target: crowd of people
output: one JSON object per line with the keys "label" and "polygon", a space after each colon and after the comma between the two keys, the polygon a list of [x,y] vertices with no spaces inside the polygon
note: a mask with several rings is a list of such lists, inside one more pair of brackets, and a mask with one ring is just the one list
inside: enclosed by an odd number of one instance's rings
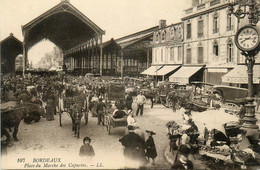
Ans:
{"label": "crowd of people", "polygon": [[[90,78],[81,76],[61,75],[46,75],[42,76],[28,74],[24,77],[19,75],[3,75],[1,78],[1,103],[12,101],[18,101],[22,105],[26,103],[34,103],[44,108],[44,112],[39,115],[49,121],[54,120],[54,115],[68,110],[68,106],[65,99],[70,99],[74,100],[75,96],[83,95],[86,100],[85,107],[91,114],[93,117],[97,117],[97,124],[100,125],[100,124],[104,125],[104,116],[109,113],[115,119],[125,118],[127,125],[127,129],[125,135],[118,140],[124,148],[124,155],[127,161],[127,162],[136,163],[141,166],[145,166],[151,160],[151,164],[155,164],[155,159],[157,155],[156,147],[153,137],[156,133],[150,130],[146,130],[148,138],[146,140],[144,131],[140,128],[140,124],[135,119],[136,116],[143,116],[144,112],[144,105],[147,101],[147,96],[145,96],[143,91],[137,91],[136,97],[133,97],[133,92],[127,92],[123,100],[117,100],[113,106],[110,101],[105,101],[108,91],[108,86],[111,80],[100,78]],[[176,129],[179,129],[179,127],[172,131],[169,136],[170,142],[170,151],[176,156],[174,164],[171,168],[176,169],[193,169],[193,162],[189,159],[189,155],[193,152],[194,148],[198,142],[198,129],[191,118],[191,110],[188,109],[182,113],[184,122],[182,126],[182,131],[181,135]],[[89,157],[91,158],[95,156],[94,148],[91,145],[91,140],[88,136],[83,139],[83,145],[80,149],[79,155],[85,157]],[[140,83],[138,81],[122,80],[126,85],[133,84],[136,86],[144,86],[148,89],[154,89],[154,83],[150,82]],[[178,100],[172,100],[174,111],[178,108],[174,107]],[[136,112],[133,112],[133,103],[136,103]],[[203,138],[208,139],[206,131]],[[153,107],[154,99],[151,99]],[[32,118],[28,123],[32,123]]]}
{"label": "crowd of people", "polygon": [[[78,93],[82,93],[89,97],[89,107],[93,115],[97,116],[98,112],[101,112],[100,107],[97,108],[97,104],[101,97],[104,101],[105,94],[108,90],[108,85],[110,80],[106,80],[101,78],[94,78],[92,79],[80,76],[60,75],[45,75],[41,76],[37,75],[31,75],[30,73],[24,76],[12,74],[4,75],[1,78],[1,102],[4,103],[10,101],[16,101],[29,102],[36,103],[44,107],[46,115],[42,115],[48,120],[53,120],[53,116],[58,112],[62,112],[65,108],[64,103],[61,103],[61,98],[72,98],[78,95]],[[132,106],[133,100],[132,96],[129,92],[126,97],[125,103],[128,110],[132,110]],[[126,82],[129,83],[129,80]]]}
{"label": "crowd of people", "polygon": [[[93,116],[97,116],[97,124],[104,124],[104,115],[108,112],[112,113],[113,118],[118,119],[124,117],[128,119],[129,127],[128,125],[129,133],[133,130],[133,123],[130,122],[130,117],[134,120],[132,105],[134,101],[133,98],[132,93],[127,93],[124,100],[120,100],[116,101],[115,106],[112,108],[111,102],[104,102],[108,88],[109,80],[98,78],[89,78],[81,76],[61,75],[32,75],[29,73],[24,76],[11,74],[1,76],[1,103],[5,103],[11,101],[16,101],[21,103],[21,105],[28,103],[34,103],[45,109],[44,112],[40,113],[41,118],[46,118],[46,120],[50,121],[54,120],[54,115],[61,112],[67,111],[68,107],[65,99],[72,99],[79,95],[84,95],[86,99],[89,111]],[[135,115],[143,115],[143,106],[146,100],[146,99],[142,92],[138,93],[136,100],[138,109]],[[94,151],[90,146],[91,139],[87,137],[83,141],[84,145],[80,150],[80,156],[85,155],[85,153],[90,152],[93,157]],[[127,84],[131,83],[137,86],[143,84],[138,84],[138,82],[129,80],[125,80],[124,83]],[[143,155],[145,158],[144,146],[145,143],[144,134],[140,141],[142,141]],[[135,124],[135,131],[138,131]],[[29,123],[34,122],[31,119]],[[123,142],[122,142],[123,145],[128,145]],[[149,86],[149,82],[145,84]]]}

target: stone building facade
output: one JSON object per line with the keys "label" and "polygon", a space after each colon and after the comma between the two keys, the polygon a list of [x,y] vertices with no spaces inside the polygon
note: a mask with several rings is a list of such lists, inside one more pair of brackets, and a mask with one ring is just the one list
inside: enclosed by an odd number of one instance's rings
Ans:
{"label": "stone building facade", "polygon": [[166,64],[182,64],[182,57],[183,51],[182,47],[183,37],[183,24],[181,23],[172,24],[168,26],[166,26],[166,21],[164,20],[160,20],[160,25],[158,30],[154,32],[153,39],[153,64],[163,65]]}
{"label": "stone building facade", "polygon": [[237,21],[235,17],[228,15],[228,5],[225,0],[205,1],[199,1],[194,0],[193,3],[194,7],[184,10],[185,15],[182,19],[184,26],[184,64],[189,65],[205,65],[204,76],[204,81],[208,83],[221,84],[221,77],[234,67],[238,60],[238,51],[235,45],[234,40],[234,36],[236,32],[237,25]]}
{"label": "stone building facade", "polygon": [[[233,15],[229,15],[228,0],[193,0],[191,8],[184,10],[184,15],[182,19],[184,27],[184,65],[205,65],[204,73],[203,77],[203,81],[214,84],[223,84],[222,77],[231,70],[236,67],[237,64],[244,64],[244,56],[241,55],[235,44],[234,39],[236,33],[239,28],[246,23],[246,20],[239,22],[237,18]],[[256,63],[259,63],[260,61],[259,57],[257,57]]]}
{"label": "stone building facade", "polygon": [[183,26],[182,22],[169,25],[168,27],[166,24],[166,20],[160,20],[159,23],[159,27],[158,29],[154,31],[153,35],[152,48],[152,64],[151,69],[145,72],[149,75],[156,76],[159,80],[163,80],[168,79],[170,75],[177,71],[179,67],[183,62]]}

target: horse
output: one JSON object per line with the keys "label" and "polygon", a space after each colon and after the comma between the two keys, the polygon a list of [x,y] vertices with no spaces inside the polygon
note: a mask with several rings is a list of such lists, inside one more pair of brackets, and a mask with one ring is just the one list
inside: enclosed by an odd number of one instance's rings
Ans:
{"label": "horse", "polygon": [[[19,141],[19,139],[17,137],[18,130],[20,122],[26,117],[27,113],[26,109],[23,107],[19,107],[21,108],[15,108],[11,110],[3,111],[2,110],[1,117],[1,126],[2,128],[6,128],[10,129],[10,128],[14,127],[14,130],[12,135],[14,140],[15,141]],[[7,136],[7,140],[9,143],[11,136],[6,134],[6,131],[4,131],[5,133],[6,138]]]}
{"label": "horse", "polygon": [[[79,138],[80,126],[81,119],[83,116],[84,114],[85,118],[85,123],[87,126],[88,120],[87,104],[85,98],[85,97],[81,95],[82,96],[76,96],[72,98],[66,98],[64,101],[64,106],[66,109],[66,110],[70,116],[72,120],[72,131],[74,131],[75,137]],[[61,128],[62,126],[61,119],[62,113],[60,110],[59,115],[59,120]]]}
{"label": "horse", "polygon": [[72,121],[72,131],[74,131],[74,133],[75,137],[79,138],[80,128],[81,119],[83,115],[82,113],[82,109],[76,102],[72,107],[72,109],[70,113],[70,114]]}

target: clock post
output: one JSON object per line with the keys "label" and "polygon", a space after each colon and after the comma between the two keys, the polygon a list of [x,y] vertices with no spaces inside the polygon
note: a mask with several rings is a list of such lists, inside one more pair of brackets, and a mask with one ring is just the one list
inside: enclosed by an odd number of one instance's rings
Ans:
{"label": "clock post", "polygon": [[[257,7],[258,4],[253,0],[229,0],[232,1],[229,5],[230,15],[233,14],[238,18],[238,21],[248,15],[249,24],[243,27],[238,30],[235,36],[235,42],[238,49],[241,50],[241,54],[245,56],[245,65],[247,66],[248,80],[248,93],[247,102],[245,106],[246,110],[245,117],[241,119],[243,123],[241,129],[248,131],[255,131],[258,135],[259,127],[256,123],[258,121],[255,117],[255,109],[253,93],[254,92],[253,85],[253,69],[255,62],[255,55],[259,52],[260,46],[259,44],[260,40],[260,35],[256,25],[258,21],[260,13]],[[234,11],[234,6],[238,5],[237,11]]]}

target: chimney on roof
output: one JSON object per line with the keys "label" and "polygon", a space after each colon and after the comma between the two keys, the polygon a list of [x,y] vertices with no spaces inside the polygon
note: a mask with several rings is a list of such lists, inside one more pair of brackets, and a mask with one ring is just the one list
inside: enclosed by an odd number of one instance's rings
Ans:
{"label": "chimney on roof", "polygon": [[192,0],[192,6],[196,6],[199,5],[200,1],[201,0]]}
{"label": "chimney on roof", "polygon": [[166,27],[166,20],[160,20],[159,23],[159,29],[162,29]]}

